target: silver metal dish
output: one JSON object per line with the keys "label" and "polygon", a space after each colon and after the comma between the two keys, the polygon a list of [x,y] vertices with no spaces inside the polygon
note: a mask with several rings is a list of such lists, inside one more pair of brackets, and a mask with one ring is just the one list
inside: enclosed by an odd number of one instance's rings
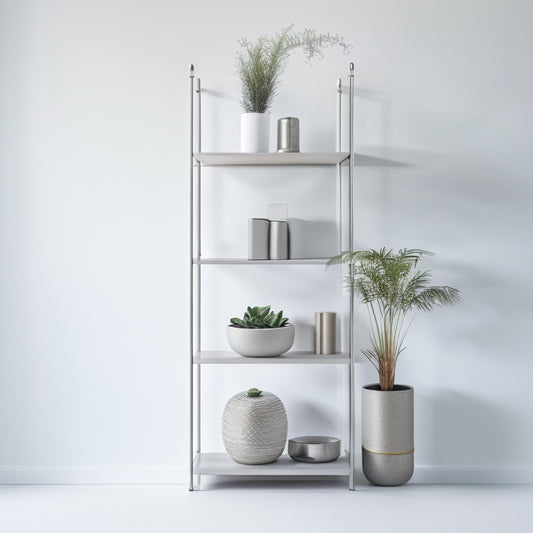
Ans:
{"label": "silver metal dish", "polygon": [[290,457],[296,461],[312,463],[318,463],[334,461],[340,456],[340,439],[332,437],[322,436],[305,436],[291,439],[288,442],[288,452]]}

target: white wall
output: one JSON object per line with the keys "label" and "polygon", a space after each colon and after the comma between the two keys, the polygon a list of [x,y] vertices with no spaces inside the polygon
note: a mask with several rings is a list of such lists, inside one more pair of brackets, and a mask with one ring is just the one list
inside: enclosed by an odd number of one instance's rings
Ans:
{"label": "white wall", "polygon": [[[420,481],[533,481],[530,377],[533,373],[528,326],[533,289],[530,279],[530,239],[532,186],[529,151],[532,137],[531,4],[526,1],[367,1],[297,2],[271,1],[258,18],[258,4],[239,0],[183,3],[167,1],[4,0],[0,4],[0,120],[2,137],[0,163],[0,482],[145,481],[184,481],[187,457],[187,386],[188,63],[194,63],[205,88],[205,150],[238,149],[238,83],[232,72],[237,39],[276,31],[289,22],[343,35],[356,46],[349,58],[334,50],[309,68],[298,55],[291,59],[272,116],[296,115],[302,119],[302,149],[333,149],[334,88],[351,59],[357,62],[357,151],[402,163],[398,166],[361,168],[357,175],[357,247],[422,247],[439,254],[429,264],[437,282],[460,287],[464,300],[459,306],[416,317],[396,377],[416,387],[416,479]],[[259,176],[256,189],[245,172],[228,172],[219,179],[206,175],[215,193],[204,200],[215,216],[206,223],[206,251],[245,254],[246,219],[268,201],[288,201],[292,217],[333,221],[334,200],[322,174],[297,174],[290,182],[274,177],[281,194],[268,196],[267,177]],[[219,447],[219,413],[228,396],[259,380],[286,401],[293,431],[340,432],[337,411],[340,377],[335,370],[319,375],[293,368],[280,377],[269,370],[259,376],[241,368],[224,370],[221,377],[208,370],[205,398],[214,412],[204,420],[208,446]],[[278,296],[273,305],[285,306],[309,334],[313,311],[338,304],[340,293],[334,273],[306,272],[298,282],[310,287],[308,298],[293,302],[287,272],[225,270],[207,280],[218,299],[206,319],[213,330],[205,344],[222,348],[224,322],[251,299],[239,281],[258,285],[257,297]],[[358,368],[358,385],[376,379],[365,363]],[[237,195],[225,212],[218,199],[228,199]],[[246,205],[240,200],[251,193],[253,200]],[[367,332],[360,325],[361,345]]]}

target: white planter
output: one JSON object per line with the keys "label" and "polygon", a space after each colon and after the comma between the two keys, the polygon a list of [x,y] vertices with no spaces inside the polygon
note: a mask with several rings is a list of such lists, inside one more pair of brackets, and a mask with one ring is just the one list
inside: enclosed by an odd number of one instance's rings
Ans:
{"label": "white planter", "polygon": [[404,385],[396,385],[392,391],[381,391],[379,384],[365,385],[362,390],[362,419],[361,423],[362,443],[362,460],[364,476],[372,483],[383,486],[394,486],[404,484],[411,478],[414,468],[414,391],[412,387]]}
{"label": "white planter", "polygon": [[294,341],[295,328],[291,323],[279,328],[250,329],[237,327],[232,325],[227,326],[227,339],[230,346],[234,351],[245,357],[272,357],[281,355],[290,349]]}
{"label": "white planter", "polygon": [[283,404],[277,396],[269,392],[262,392],[260,396],[250,397],[247,392],[241,392],[230,398],[224,409],[222,424],[222,436],[224,445],[227,452],[235,461],[244,464],[266,464],[276,461],[282,453],[286,443],[288,424],[286,412]]}
{"label": "white planter", "polygon": [[243,113],[241,116],[241,152],[256,153],[269,152],[270,130],[270,115],[267,113]]}

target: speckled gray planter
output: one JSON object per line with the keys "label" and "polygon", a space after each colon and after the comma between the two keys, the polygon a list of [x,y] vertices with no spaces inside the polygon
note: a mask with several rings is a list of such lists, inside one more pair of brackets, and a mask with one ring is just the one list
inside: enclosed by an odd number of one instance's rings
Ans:
{"label": "speckled gray planter", "polygon": [[394,486],[406,483],[412,476],[414,468],[414,388],[404,385],[395,385],[394,391],[381,391],[379,384],[365,385],[362,390],[362,458],[364,475],[373,484],[385,486]]}

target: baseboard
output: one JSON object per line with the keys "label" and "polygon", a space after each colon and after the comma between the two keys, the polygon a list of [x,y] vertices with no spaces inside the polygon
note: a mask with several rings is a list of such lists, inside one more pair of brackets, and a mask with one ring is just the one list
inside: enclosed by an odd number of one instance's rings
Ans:
{"label": "baseboard", "polygon": [[497,467],[489,466],[485,467],[451,466],[415,466],[415,471],[410,483],[423,484],[533,484],[533,468],[529,467]]}
{"label": "baseboard", "polygon": [[[0,468],[0,485],[24,485],[41,484],[45,485],[94,484],[169,484],[188,485],[188,471],[171,466],[165,467],[161,466],[153,467],[67,467],[59,468],[37,467]],[[416,466],[415,471],[410,483],[417,484],[533,484],[533,467],[473,467],[451,466]],[[356,477],[357,483],[362,482],[364,475],[358,471]]]}
{"label": "baseboard", "polygon": [[64,467],[60,468],[44,467],[32,467],[0,468],[0,485],[17,484],[44,484],[48,485],[61,484],[181,484],[188,484],[188,476],[185,470],[170,466],[144,467]]}

